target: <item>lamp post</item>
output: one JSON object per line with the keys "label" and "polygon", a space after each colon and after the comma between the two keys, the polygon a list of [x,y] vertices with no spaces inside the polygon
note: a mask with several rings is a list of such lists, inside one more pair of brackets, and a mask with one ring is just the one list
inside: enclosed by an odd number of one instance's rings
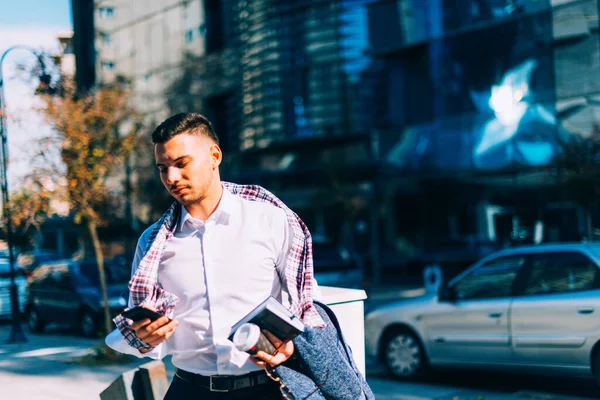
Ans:
{"label": "lamp post", "polygon": [[40,85],[48,85],[50,81],[50,76],[46,73],[45,64],[42,58],[33,48],[21,45],[9,47],[0,58],[0,137],[2,142],[1,146],[2,166],[0,176],[0,181],[4,214],[6,220],[10,270],[10,290],[12,321],[12,329],[7,343],[22,343],[27,341],[21,326],[21,322],[19,302],[19,296],[15,280],[16,276],[13,247],[13,239],[10,207],[9,202],[7,175],[8,154],[7,133],[7,117],[4,90],[4,82],[2,70],[3,61],[9,52],[16,49],[21,49],[26,50],[35,55],[41,68]]}

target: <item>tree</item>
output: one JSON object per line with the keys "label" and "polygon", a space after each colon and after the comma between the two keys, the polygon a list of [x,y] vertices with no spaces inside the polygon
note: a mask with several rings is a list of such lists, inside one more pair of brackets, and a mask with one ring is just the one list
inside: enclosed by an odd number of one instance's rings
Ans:
{"label": "tree", "polygon": [[63,82],[59,95],[43,95],[43,104],[40,109],[49,124],[54,128],[55,137],[47,140],[55,143],[60,150],[60,157],[64,166],[64,193],[74,215],[75,222],[84,224],[92,242],[98,267],[104,307],[105,332],[110,332],[112,327],[105,280],[104,259],[98,234],[98,227],[106,223],[107,219],[114,211],[115,195],[109,188],[108,182],[122,167],[125,159],[133,149],[137,134],[141,128],[140,117],[130,104],[128,93],[124,84],[100,87],[89,93],[78,93],[70,82]]}
{"label": "tree", "polygon": [[589,136],[585,137],[573,135],[569,142],[563,144],[561,152],[553,159],[552,165],[562,192],[570,199],[576,201],[585,209],[588,241],[593,239],[592,212],[600,196],[600,126],[595,125]]}
{"label": "tree", "polygon": [[17,227],[23,232],[27,232],[32,227],[39,232],[41,225],[48,216],[49,209],[49,205],[51,201],[51,192],[38,187],[24,187],[11,195],[11,220],[12,226]]}

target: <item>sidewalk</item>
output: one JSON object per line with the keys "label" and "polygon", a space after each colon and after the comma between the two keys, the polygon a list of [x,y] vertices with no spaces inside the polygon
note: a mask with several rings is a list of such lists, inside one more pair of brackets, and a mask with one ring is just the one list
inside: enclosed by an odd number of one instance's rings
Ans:
{"label": "sidewalk", "polygon": [[[20,400],[76,400],[99,399],[99,394],[122,373],[150,360],[132,358],[130,362],[116,365],[100,366],[84,366],[72,362],[88,353],[94,345],[100,344],[102,340],[91,340],[65,334],[60,335],[48,334],[35,335],[27,333],[29,341],[23,344],[5,344],[11,327],[7,324],[0,324],[0,398],[16,398]],[[367,378],[378,400],[478,400],[480,395],[485,400],[535,399],[554,400],[586,400],[581,398],[522,392],[512,394],[481,390],[467,390],[457,387],[416,382],[412,383],[397,382],[386,378],[381,367],[376,365],[367,365]],[[170,357],[164,360],[167,371],[168,379],[172,378],[174,368],[170,362]]]}
{"label": "sidewalk", "polygon": [[[123,372],[132,369],[150,360],[132,358],[130,363],[106,366],[84,366],[72,363],[73,359],[78,358],[90,352],[92,346],[100,342],[96,340],[90,340],[72,336],[38,335],[28,334],[29,342],[22,344],[4,344],[9,331],[8,326],[0,326],[0,383],[2,398],[17,398],[21,400],[75,400],[98,399],[101,392]],[[435,397],[423,393],[415,387],[414,394],[398,392],[397,383],[375,378],[371,383],[378,399],[399,400],[422,400],[435,398],[439,395],[451,394],[452,390],[441,388],[431,393]],[[173,368],[169,358],[165,358],[165,364],[169,380],[172,378]]]}

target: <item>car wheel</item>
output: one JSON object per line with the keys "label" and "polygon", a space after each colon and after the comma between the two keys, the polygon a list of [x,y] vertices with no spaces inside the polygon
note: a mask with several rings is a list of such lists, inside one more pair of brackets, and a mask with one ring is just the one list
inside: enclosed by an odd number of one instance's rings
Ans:
{"label": "car wheel", "polygon": [[41,318],[38,312],[34,306],[31,306],[26,309],[26,316],[25,316],[28,327],[31,332],[35,333],[39,333],[43,331],[44,327],[44,323]]}
{"label": "car wheel", "polygon": [[96,336],[97,332],[97,323],[95,315],[88,309],[84,309],[81,313],[79,321],[79,329],[82,335],[86,337],[92,337]]}
{"label": "car wheel", "polygon": [[390,375],[396,379],[407,380],[422,378],[425,374],[428,368],[428,363],[419,338],[412,332],[408,329],[398,328],[387,333],[383,339],[381,350],[381,355],[385,365]]}

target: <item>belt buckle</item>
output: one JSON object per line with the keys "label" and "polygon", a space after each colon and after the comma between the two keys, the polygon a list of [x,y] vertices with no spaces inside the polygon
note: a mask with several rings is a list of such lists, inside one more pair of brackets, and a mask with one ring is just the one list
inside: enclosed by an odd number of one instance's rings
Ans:
{"label": "belt buckle", "polygon": [[210,376],[209,379],[209,388],[211,392],[228,392],[231,390],[229,389],[216,389],[214,386],[213,376]]}

